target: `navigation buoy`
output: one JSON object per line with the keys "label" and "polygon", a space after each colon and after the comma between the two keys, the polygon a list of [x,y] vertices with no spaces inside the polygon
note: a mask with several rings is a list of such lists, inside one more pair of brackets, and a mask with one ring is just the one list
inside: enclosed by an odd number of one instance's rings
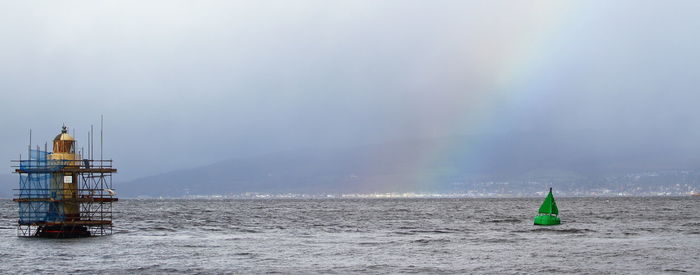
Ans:
{"label": "navigation buoy", "polygon": [[534,219],[534,225],[560,225],[560,219],[558,216],[558,209],[552,193],[552,188],[550,188],[549,193],[540,207],[538,212],[539,214]]}

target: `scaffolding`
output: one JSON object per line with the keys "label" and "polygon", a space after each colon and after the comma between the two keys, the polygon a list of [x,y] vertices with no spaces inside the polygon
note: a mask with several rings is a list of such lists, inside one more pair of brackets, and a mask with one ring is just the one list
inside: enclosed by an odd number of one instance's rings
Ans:
{"label": "scaffolding", "polygon": [[[69,136],[70,140],[59,140],[60,134],[54,141],[54,152],[38,149],[29,149],[29,159],[13,161],[15,170],[20,176],[18,192],[14,201],[19,204],[19,215],[17,232],[18,236],[27,237],[39,237],[62,238],[99,236],[112,234],[112,203],[118,201],[112,186],[112,174],[118,171],[112,167],[112,160],[103,160],[83,159],[81,153],[75,153],[74,140]],[[65,126],[62,134],[66,134]],[[68,144],[66,148],[61,147]]]}

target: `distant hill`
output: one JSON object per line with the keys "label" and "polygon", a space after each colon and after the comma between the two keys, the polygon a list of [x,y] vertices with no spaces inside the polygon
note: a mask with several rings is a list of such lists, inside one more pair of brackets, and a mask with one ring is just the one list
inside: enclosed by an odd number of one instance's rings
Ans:
{"label": "distant hill", "polygon": [[450,146],[449,142],[456,139],[413,140],[332,150],[297,150],[244,158],[235,158],[206,166],[169,172],[115,185],[121,196],[176,196],[189,195],[234,194],[249,192],[272,193],[336,193],[377,192],[439,192],[470,188],[486,181],[507,181],[522,182],[533,181],[568,184],[571,188],[584,189],[603,182],[606,176],[637,172],[676,169],[700,170],[700,160],[693,157],[694,153],[672,148],[655,148],[645,151],[603,148],[592,148],[582,140],[573,140],[548,137],[524,137],[516,144],[510,143],[507,137],[495,138],[463,137],[464,143],[470,146]]}
{"label": "distant hill", "polygon": [[18,177],[17,175],[7,174],[0,174],[0,198],[11,198],[13,193],[12,189],[17,188],[18,184]]}
{"label": "distant hill", "polygon": [[[389,191],[398,188],[407,178],[416,173],[417,161],[422,158],[422,150],[408,149],[421,147],[407,144],[388,144],[380,146],[369,146],[340,150],[319,152],[311,149],[282,152],[249,158],[227,160],[208,166],[176,171],[135,180],[121,185],[122,192],[131,195],[141,194],[154,195],[210,194],[252,192],[271,192],[275,193],[286,192],[353,192],[370,190],[375,191]],[[390,186],[393,182],[397,186]]]}

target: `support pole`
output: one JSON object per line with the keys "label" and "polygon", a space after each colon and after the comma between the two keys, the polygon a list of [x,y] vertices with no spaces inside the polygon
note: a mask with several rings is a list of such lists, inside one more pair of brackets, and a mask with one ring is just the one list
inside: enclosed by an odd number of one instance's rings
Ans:
{"label": "support pole", "polygon": [[103,155],[103,115],[101,115],[100,136],[100,160],[102,163]]}
{"label": "support pole", "polygon": [[28,155],[28,160],[31,160],[31,154],[32,138],[32,130],[30,127],[29,136]]}

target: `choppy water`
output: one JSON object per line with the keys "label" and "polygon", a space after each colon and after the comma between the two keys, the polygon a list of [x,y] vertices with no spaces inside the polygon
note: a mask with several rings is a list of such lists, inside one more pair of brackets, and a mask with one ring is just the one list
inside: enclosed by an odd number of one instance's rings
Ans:
{"label": "choppy water", "polygon": [[115,232],[113,236],[82,239],[58,240],[22,238],[15,237],[16,205],[8,200],[0,201],[0,258],[3,273],[35,272],[80,273],[178,273],[442,273],[660,273],[681,272],[700,273],[700,198],[558,198],[563,225],[554,227],[535,227],[531,220],[542,199],[469,199],[259,200],[197,201],[187,200],[123,200],[114,205],[117,212]]}

